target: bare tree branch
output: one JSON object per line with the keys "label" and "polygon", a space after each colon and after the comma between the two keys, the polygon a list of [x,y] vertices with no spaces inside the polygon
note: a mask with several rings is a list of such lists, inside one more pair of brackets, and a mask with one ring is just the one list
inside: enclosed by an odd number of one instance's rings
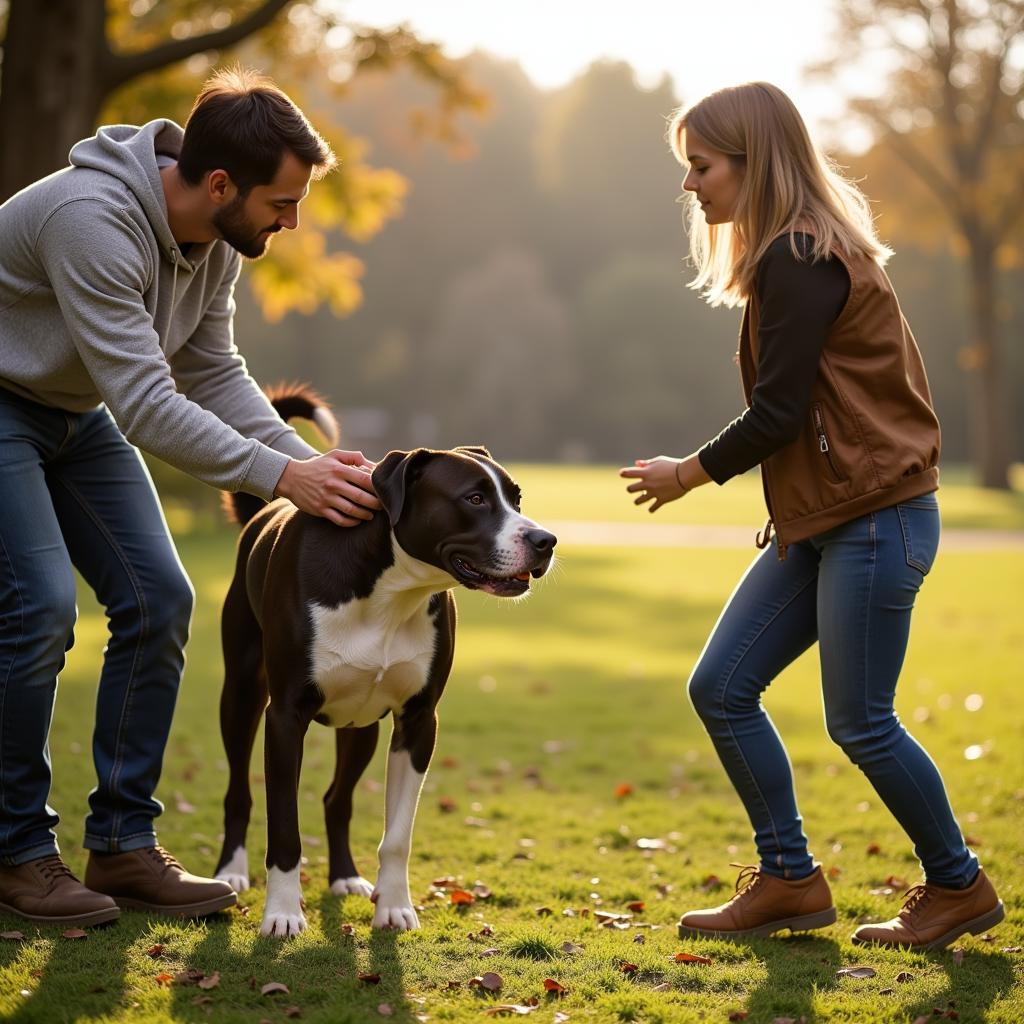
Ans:
{"label": "bare tree branch", "polygon": [[140,53],[118,54],[109,51],[103,62],[103,83],[106,90],[111,90],[124,82],[137,76],[185,59],[197,53],[232,46],[270,23],[291,0],[268,0],[246,17],[223,29],[162,44]]}

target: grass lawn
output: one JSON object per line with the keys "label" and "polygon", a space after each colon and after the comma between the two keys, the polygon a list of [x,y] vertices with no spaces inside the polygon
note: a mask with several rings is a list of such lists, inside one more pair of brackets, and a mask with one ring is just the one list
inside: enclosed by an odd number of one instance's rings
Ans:
{"label": "grass lawn", "polygon": [[[249,847],[257,885],[241,898],[241,910],[199,923],[174,923],[133,913],[79,941],[3,916],[0,930],[20,930],[25,938],[0,941],[0,1018],[16,1022],[141,1021],[478,1022],[498,1005],[540,1003],[527,1014],[534,1021],[726,1022],[743,1012],[749,1024],[791,1020],[911,1024],[918,1018],[1024,1022],[1024,653],[1024,551],[945,551],[920,595],[897,708],[943,770],[958,817],[999,889],[1009,916],[990,936],[966,939],[944,954],[916,954],[853,947],[848,937],[858,922],[895,914],[901,889],[919,879],[910,845],[865,781],[824,734],[814,651],[791,667],[768,692],[765,702],[789,746],[811,849],[830,874],[839,924],[814,934],[737,943],[678,939],[673,925],[682,911],[723,901],[731,894],[736,862],[754,860],[749,825],[683,692],[688,671],[752,551],[564,546],[558,570],[518,606],[462,592],[456,664],[440,709],[441,729],[415,832],[410,877],[424,928],[412,934],[372,933],[369,901],[330,896],[320,801],[332,771],[333,736],[314,724],[307,742],[300,796],[309,931],[291,941],[260,938],[264,813],[259,740],[254,761],[256,805]],[[226,775],[216,716],[220,685],[219,604],[232,568],[233,532],[202,529],[180,536],[180,551],[199,593],[189,657],[159,794],[167,808],[158,825],[162,842],[196,872],[213,871]],[[77,641],[62,679],[50,744],[62,848],[73,869],[85,868],[80,829],[94,775],[89,750],[95,683],[106,626],[94,604],[83,596]],[[632,509],[608,470],[522,467],[526,511],[540,519],[655,519]],[[709,487],[664,512],[675,522],[761,523],[757,481],[744,479],[723,490]],[[952,484],[941,491],[946,525],[1014,529],[1024,526],[1022,497],[992,495]],[[353,837],[360,870],[372,879],[383,817],[384,740],[358,791]],[[491,894],[458,908],[434,882],[449,878]],[[209,989],[164,979],[191,970],[217,981]],[[632,913],[626,929],[600,927],[596,912]],[[499,993],[469,983],[486,971],[501,976]],[[872,978],[836,975],[853,964],[874,968]],[[674,962],[681,950],[710,959],[708,964]],[[562,997],[544,995],[548,977],[566,988]],[[261,995],[269,981],[287,985],[288,994]]]}

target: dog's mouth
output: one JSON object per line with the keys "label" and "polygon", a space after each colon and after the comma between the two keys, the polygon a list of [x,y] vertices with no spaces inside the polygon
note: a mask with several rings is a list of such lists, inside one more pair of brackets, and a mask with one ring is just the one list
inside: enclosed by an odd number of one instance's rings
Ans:
{"label": "dog's mouth", "polygon": [[544,574],[546,566],[539,566],[510,575],[499,575],[490,573],[459,556],[452,556],[453,575],[465,586],[470,589],[480,589],[497,596],[517,596],[529,590],[531,577],[538,578]]}

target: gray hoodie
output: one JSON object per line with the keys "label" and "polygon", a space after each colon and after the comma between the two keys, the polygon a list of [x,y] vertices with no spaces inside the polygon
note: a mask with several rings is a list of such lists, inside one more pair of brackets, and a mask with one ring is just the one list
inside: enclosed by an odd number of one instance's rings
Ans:
{"label": "gray hoodie", "polygon": [[104,403],[129,442],[215,487],[270,497],[290,457],[305,459],[316,452],[279,418],[249,374],[232,340],[233,288],[241,266],[240,256],[223,241],[192,245],[184,256],[170,232],[157,158],[178,156],[183,133],[174,122],[160,119],[140,127],[109,125],[71,149],[70,166],[28,187],[0,206],[0,387],[44,404],[78,413]]}

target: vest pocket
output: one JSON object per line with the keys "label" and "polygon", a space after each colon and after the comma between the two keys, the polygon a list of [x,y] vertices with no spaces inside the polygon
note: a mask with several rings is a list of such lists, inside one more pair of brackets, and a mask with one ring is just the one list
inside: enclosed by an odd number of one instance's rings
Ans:
{"label": "vest pocket", "polygon": [[847,477],[841,473],[835,459],[825,426],[821,403],[812,403],[812,417],[819,450],[825,463],[827,475],[836,483],[846,482]]}

